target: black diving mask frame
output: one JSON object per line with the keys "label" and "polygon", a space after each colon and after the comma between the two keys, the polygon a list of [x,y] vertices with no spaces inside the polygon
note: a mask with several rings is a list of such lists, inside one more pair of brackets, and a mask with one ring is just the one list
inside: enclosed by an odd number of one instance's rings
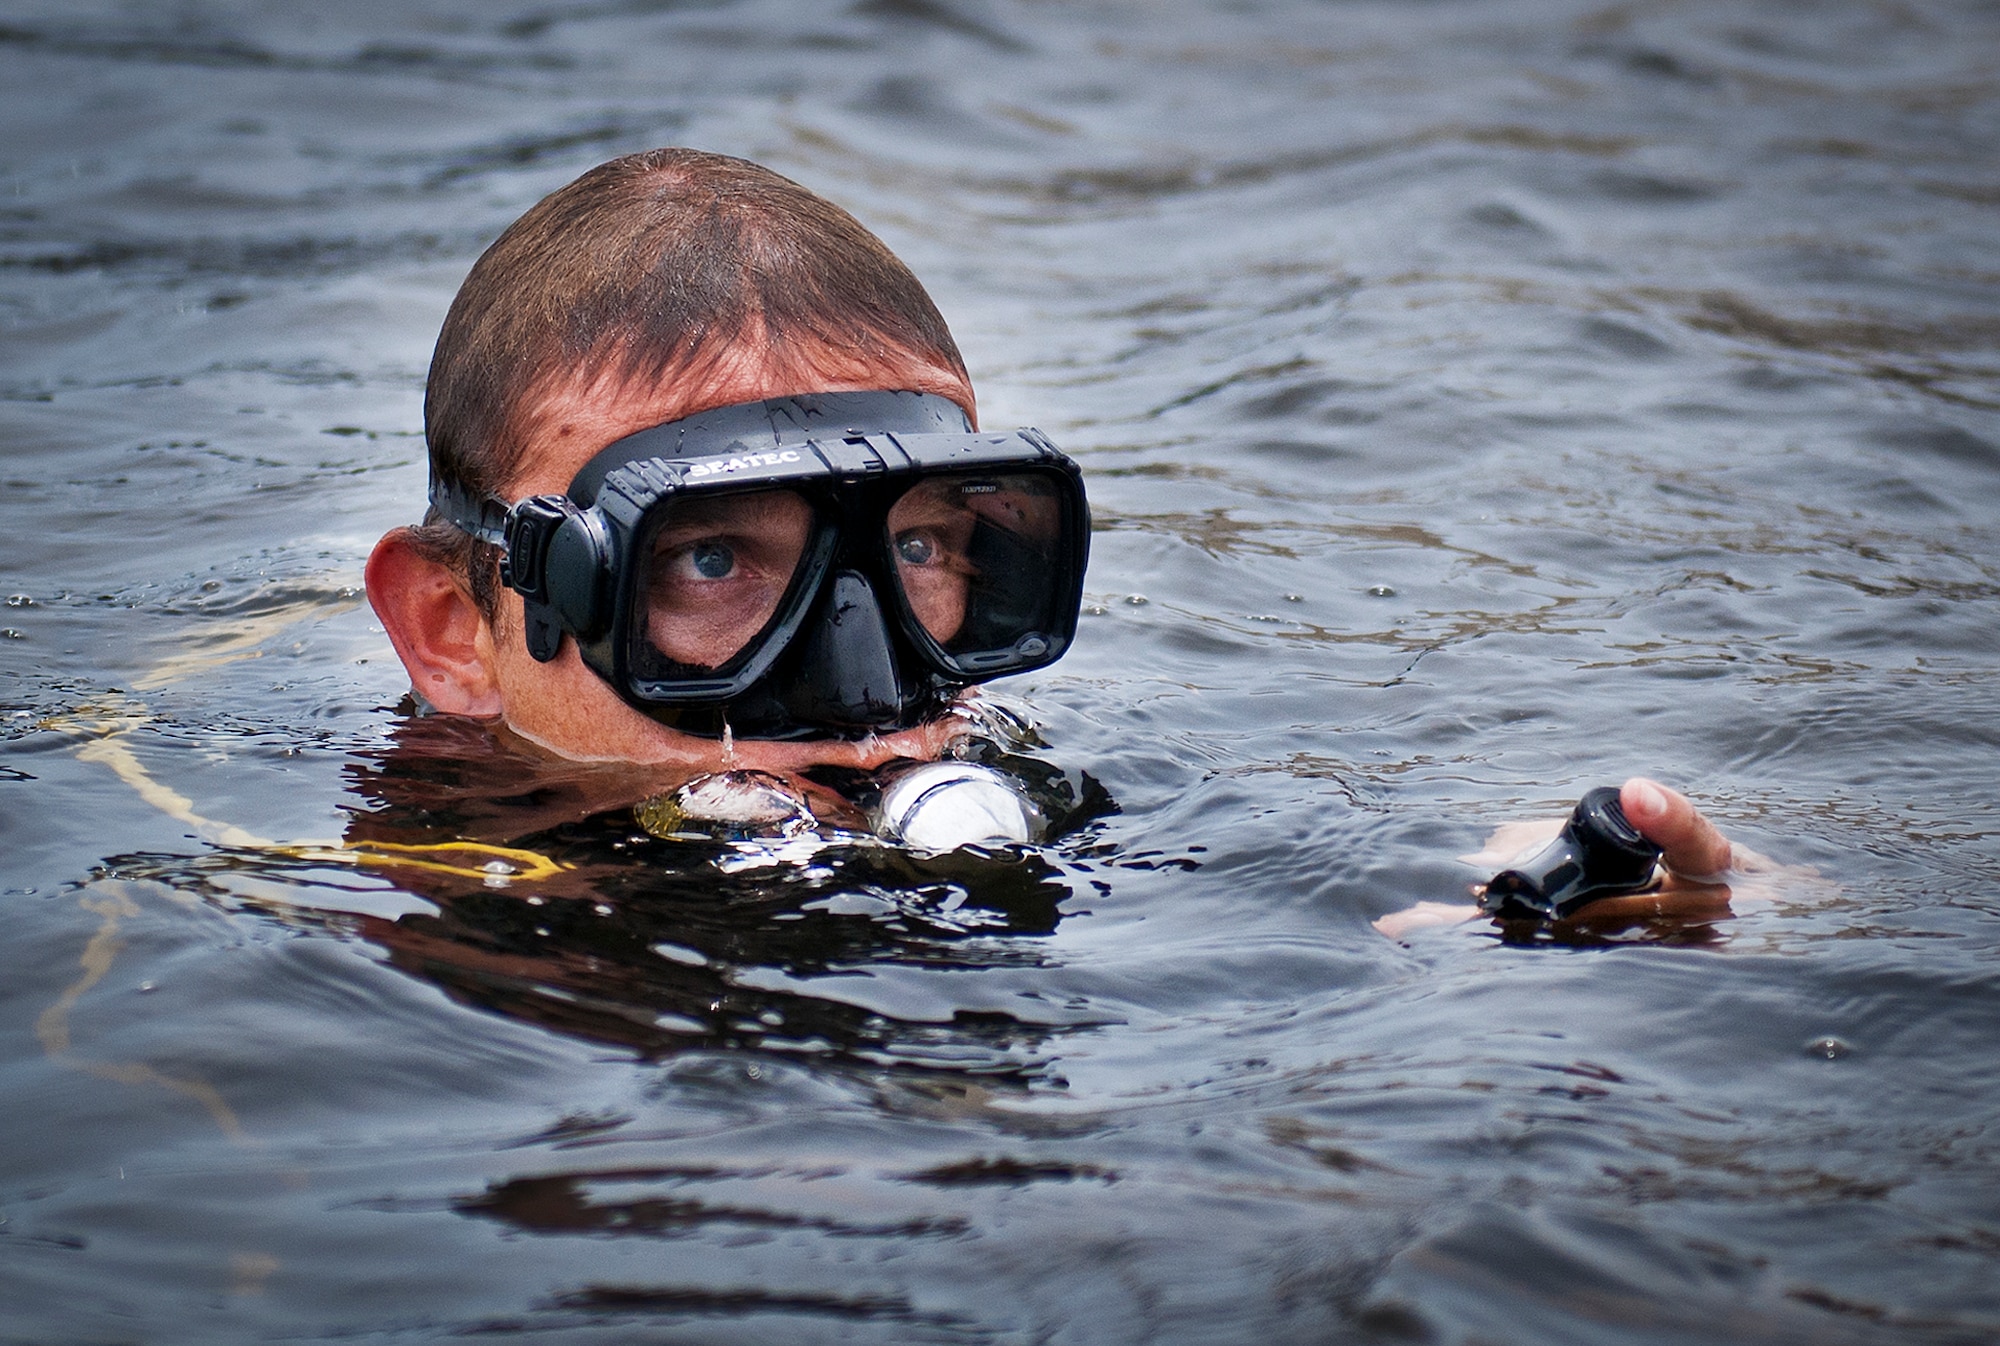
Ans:
{"label": "black diving mask frame", "polygon": [[524,598],[526,648],[539,662],[554,660],[567,633],[585,664],[633,707],[685,733],[753,738],[859,737],[918,724],[942,712],[963,686],[1051,665],[1073,642],[1088,554],[1090,518],[1078,466],[1034,429],[978,434],[957,404],[934,394],[884,391],[801,395],[719,408],[624,436],[586,462],[564,495],[536,495],[511,504],[432,478],[430,501],[442,519],[501,549],[500,580]]}

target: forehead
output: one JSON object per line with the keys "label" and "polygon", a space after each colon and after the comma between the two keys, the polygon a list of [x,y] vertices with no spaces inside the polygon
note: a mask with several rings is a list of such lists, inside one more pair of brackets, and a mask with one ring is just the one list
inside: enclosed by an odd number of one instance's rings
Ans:
{"label": "forehead", "polygon": [[655,382],[622,378],[611,372],[583,375],[554,384],[530,400],[519,434],[520,451],[515,472],[504,485],[507,498],[564,491],[580,468],[608,444],[638,431],[718,407],[807,393],[891,390],[933,392],[957,401],[977,423],[972,388],[962,376],[905,353],[888,351],[860,355],[830,352],[789,352],[781,363],[764,350],[749,358],[728,359],[697,377],[671,377]]}

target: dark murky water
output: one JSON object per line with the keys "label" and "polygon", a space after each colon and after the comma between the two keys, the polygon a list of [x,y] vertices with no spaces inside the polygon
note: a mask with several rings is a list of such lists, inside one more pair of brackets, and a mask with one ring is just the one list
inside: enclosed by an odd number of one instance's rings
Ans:
{"label": "dark murky water", "polygon": [[[1979,3],[979,3],[85,4],[11,0],[0,35],[0,727],[1,1339],[33,1342],[323,1340],[1142,1342],[1960,1342],[2000,1337],[2000,930],[1994,790],[2000,731],[2000,10]],[[796,858],[637,837],[627,814],[579,818],[593,788],[396,715],[401,673],[357,594],[366,547],[417,510],[421,376],[443,307],[477,250],[533,199],[610,154],[670,141],[751,155],[850,206],[925,277],[967,349],[989,424],[1037,423],[1084,459],[1100,521],[1084,638],[1058,669],[1002,690],[1045,739],[1035,756],[1109,790],[1068,837],[1027,857],[917,858],[851,845]],[[1485,830],[1641,768],[1693,790],[1739,838],[1834,881],[1786,883],[1720,921],[1635,929],[1584,947],[1512,946],[1482,924],[1383,940],[1374,917],[1462,892]],[[550,881],[482,882],[483,852],[360,868],[296,842],[513,840],[577,866]]]}

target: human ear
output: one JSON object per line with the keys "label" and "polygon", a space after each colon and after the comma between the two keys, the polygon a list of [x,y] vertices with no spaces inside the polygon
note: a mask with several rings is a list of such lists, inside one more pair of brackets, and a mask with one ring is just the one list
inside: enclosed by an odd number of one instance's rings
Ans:
{"label": "human ear", "polygon": [[465,588],[464,581],[448,566],[428,556],[406,527],[388,532],[374,547],[365,570],[367,597],[404,666],[418,696],[442,713],[487,718],[501,715],[503,708],[494,659],[494,644],[490,623]]}

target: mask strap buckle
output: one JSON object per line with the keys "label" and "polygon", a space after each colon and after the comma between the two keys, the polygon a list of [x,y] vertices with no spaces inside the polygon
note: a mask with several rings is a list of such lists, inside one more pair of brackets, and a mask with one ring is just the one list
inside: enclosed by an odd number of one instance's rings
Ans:
{"label": "mask strap buckle", "polygon": [[505,550],[501,563],[501,582],[521,594],[524,600],[524,639],[531,656],[542,663],[553,661],[560,649],[564,628],[550,600],[547,560],[550,544],[560,526],[580,511],[564,496],[542,495],[521,500],[509,511],[505,525]]}

